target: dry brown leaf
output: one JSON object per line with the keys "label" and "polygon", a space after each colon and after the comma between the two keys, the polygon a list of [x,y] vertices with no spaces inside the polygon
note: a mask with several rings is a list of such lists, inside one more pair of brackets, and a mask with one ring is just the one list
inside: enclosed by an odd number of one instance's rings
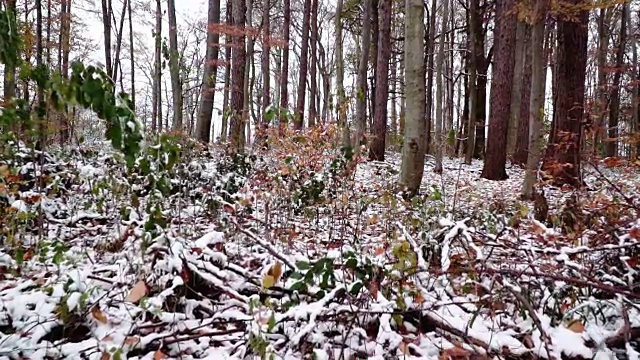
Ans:
{"label": "dry brown leaf", "polygon": [[148,288],[145,282],[141,280],[140,279],[133,287],[126,298],[125,301],[133,303],[137,303],[138,302],[144,297],[148,294]]}
{"label": "dry brown leaf", "polygon": [[98,305],[96,305],[91,309],[91,313],[96,320],[101,323],[105,324],[109,321],[108,320],[106,316],[102,311]]}
{"label": "dry brown leaf", "polygon": [[161,360],[166,358],[166,355],[160,350],[156,350],[153,356],[153,360]]}
{"label": "dry brown leaf", "polygon": [[404,355],[408,355],[410,354],[409,349],[409,344],[403,341],[399,345],[399,349]]}
{"label": "dry brown leaf", "polygon": [[282,274],[282,263],[278,261],[274,264],[274,265],[270,267],[263,279],[262,284],[263,282],[263,287],[268,289],[275,285],[279,280]]}
{"label": "dry brown leaf", "polygon": [[100,360],[110,360],[111,358],[111,354],[108,352],[107,351],[103,351],[103,352],[101,356]]}
{"label": "dry brown leaf", "polygon": [[565,323],[565,326],[570,330],[576,333],[582,333],[585,331],[585,327],[583,323],[582,322],[578,320],[573,320],[575,321],[570,321]]}
{"label": "dry brown leaf", "polygon": [[460,347],[453,347],[446,349],[442,350],[439,356],[439,360],[459,360],[468,359],[470,355],[471,354],[469,350],[464,349]]}
{"label": "dry brown leaf", "polygon": [[369,291],[371,294],[374,300],[377,300],[378,290],[378,286],[376,282],[375,281],[371,281],[369,287]]}
{"label": "dry brown leaf", "polygon": [[134,346],[139,343],[140,343],[141,339],[137,336],[127,336],[124,341],[124,344],[132,346]]}

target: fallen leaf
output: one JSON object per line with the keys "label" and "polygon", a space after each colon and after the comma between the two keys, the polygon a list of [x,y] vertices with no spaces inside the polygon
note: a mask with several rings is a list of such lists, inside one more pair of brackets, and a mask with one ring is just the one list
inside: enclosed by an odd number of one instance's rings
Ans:
{"label": "fallen leaf", "polygon": [[96,320],[101,323],[106,324],[108,321],[106,316],[102,311],[98,305],[92,306],[91,313]]}
{"label": "fallen leaf", "polygon": [[124,341],[124,344],[132,346],[134,346],[141,342],[141,340],[139,337],[135,336],[127,336]]}
{"label": "fallen leaf", "polygon": [[278,261],[274,264],[274,265],[270,267],[263,279],[263,287],[268,289],[269,288],[275,285],[279,280],[282,274],[282,263]]}
{"label": "fallen leaf", "polygon": [[375,281],[371,281],[369,287],[369,291],[371,294],[374,300],[377,300],[378,290],[378,285]]}
{"label": "fallen leaf", "polygon": [[139,301],[148,294],[148,288],[145,282],[141,280],[140,279],[133,287],[126,298],[125,301],[133,303],[137,303]]}
{"label": "fallen leaf", "polygon": [[380,256],[380,255],[384,254],[385,250],[385,248],[384,247],[380,247],[375,250],[375,254],[376,256]]}
{"label": "fallen leaf", "polygon": [[576,333],[582,333],[585,331],[585,327],[583,323],[582,322],[578,320],[573,320],[575,321],[570,321],[565,323],[565,326],[570,330]]}
{"label": "fallen leaf", "polygon": [[224,204],[223,207],[224,211],[230,214],[234,214],[235,212],[235,210],[233,206],[229,204]]}
{"label": "fallen leaf", "polygon": [[161,360],[166,358],[166,355],[160,350],[156,350],[153,356],[153,360]]}
{"label": "fallen leaf", "polygon": [[409,344],[403,341],[399,345],[399,349],[404,355],[408,355],[410,354],[409,349]]}
{"label": "fallen leaf", "polygon": [[101,356],[100,360],[110,360],[111,358],[111,354],[108,352],[107,351],[103,351],[103,352]]}

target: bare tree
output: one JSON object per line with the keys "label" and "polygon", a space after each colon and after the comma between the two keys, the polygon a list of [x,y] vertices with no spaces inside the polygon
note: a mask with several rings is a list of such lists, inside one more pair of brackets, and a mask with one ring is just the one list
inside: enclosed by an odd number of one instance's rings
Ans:
{"label": "bare tree", "polygon": [[181,57],[178,51],[177,34],[177,26],[175,10],[175,0],[167,0],[168,4],[169,32],[169,68],[171,79],[173,106],[173,131],[183,131],[183,109],[182,86],[180,79],[180,59]]}
{"label": "bare tree", "polygon": [[424,160],[426,144],[425,139],[425,112],[426,92],[424,78],[425,74],[424,43],[425,32],[424,27],[424,9],[422,0],[406,0],[405,11],[405,85],[405,95],[407,99],[407,104],[401,169],[400,178],[400,184],[404,186],[409,196],[413,196],[417,193],[422,180],[424,169]]}

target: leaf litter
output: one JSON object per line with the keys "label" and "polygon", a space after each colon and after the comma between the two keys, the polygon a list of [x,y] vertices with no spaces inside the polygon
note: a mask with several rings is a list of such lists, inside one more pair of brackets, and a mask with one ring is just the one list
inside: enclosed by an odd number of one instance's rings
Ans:
{"label": "leaf litter", "polygon": [[[591,191],[578,192],[579,206],[568,206],[577,193],[545,186],[551,215],[542,221],[533,219],[534,204],[517,199],[524,171],[509,167],[509,179],[500,183],[480,179],[481,162],[464,165],[458,160],[445,160],[445,175],[432,174],[432,158],[427,160],[421,195],[405,201],[395,189],[400,159],[392,152],[385,163],[368,163],[357,156],[341,163],[341,152],[327,145],[332,135],[318,132],[293,145],[275,141],[270,151],[250,161],[248,173],[222,164],[224,156],[217,150],[196,155],[172,173],[175,190],[161,197],[125,176],[115,155],[71,156],[64,161],[51,156],[38,174],[30,173],[28,161],[21,172],[34,178],[44,173],[58,180],[59,191],[33,189],[7,195],[9,204],[22,201],[15,211],[34,214],[41,210],[47,222],[45,231],[23,232],[11,240],[21,245],[0,251],[0,358],[7,359],[431,359],[544,358],[549,359],[638,358],[640,330],[639,222],[637,211],[637,169],[591,164],[584,179]],[[159,213],[145,207],[155,202],[163,205]]]}

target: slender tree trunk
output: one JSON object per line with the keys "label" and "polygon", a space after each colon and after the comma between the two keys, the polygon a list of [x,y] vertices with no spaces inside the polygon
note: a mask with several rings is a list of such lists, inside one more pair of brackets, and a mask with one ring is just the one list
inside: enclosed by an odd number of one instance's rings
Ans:
{"label": "slender tree trunk", "polygon": [[[525,43],[523,47],[524,54],[523,65],[524,64],[522,85],[519,94],[514,90],[514,96],[520,95],[520,101],[518,119],[517,139],[512,159],[512,163],[522,166],[526,166],[529,150],[528,141],[523,140],[529,138],[529,125],[530,121],[529,117],[532,75],[531,61],[532,63],[531,36],[531,28],[528,24],[523,41]],[[546,80],[546,75],[543,71],[542,77]],[[544,33],[542,36],[543,47],[544,45]]]}
{"label": "slender tree trunk", "polygon": [[309,106],[309,126],[312,127],[316,125],[318,108],[317,110],[316,99],[318,91],[317,84],[317,54],[318,32],[318,0],[312,0],[310,22],[311,20],[310,53],[310,60],[311,64],[310,71],[310,83]]}
{"label": "slender tree trunk", "polygon": [[389,80],[388,76],[389,70],[389,63],[391,47],[391,30],[392,0],[379,0],[379,25],[378,48],[378,54],[376,66],[376,82],[374,119],[372,135],[372,141],[369,154],[369,160],[384,161],[386,148],[385,147],[387,120],[387,107],[389,91]]}
{"label": "slender tree trunk", "polygon": [[515,52],[514,71],[512,88],[514,96],[512,96],[512,100],[510,106],[510,114],[508,126],[507,143],[507,156],[512,157],[515,151],[518,136],[518,132],[521,102],[521,96],[523,87],[525,54],[526,50],[525,46],[527,34],[527,24],[523,21],[518,21],[517,24],[516,35]]}
{"label": "slender tree trunk", "polygon": [[257,137],[261,138],[266,136],[265,132],[268,125],[267,111],[271,105],[271,100],[270,93],[271,89],[270,74],[270,55],[271,57],[270,36],[271,27],[270,20],[270,6],[271,8],[270,0],[263,0],[262,9],[262,18],[263,36],[261,60],[263,82],[262,97],[262,117],[260,122],[261,132]]}
{"label": "slender tree trunk", "polygon": [[609,48],[609,32],[610,16],[613,12],[609,9],[601,8],[599,14],[597,21],[598,32],[597,69],[598,67],[595,111],[596,122],[594,125],[593,140],[593,154],[604,154],[604,150],[601,143],[602,134],[605,133],[605,129],[604,122],[606,110],[608,105],[607,93],[607,56]]}
{"label": "slender tree trunk", "polygon": [[304,122],[304,113],[306,94],[306,85],[308,66],[309,40],[311,3],[311,0],[304,0],[302,31],[299,78],[298,82],[296,114],[294,121],[294,128],[298,130],[302,129]]}
{"label": "slender tree trunk", "polygon": [[[110,75],[114,82],[116,82],[118,78],[118,73],[120,61],[120,54],[122,46],[122,40],[123,36],[124,24],[126,14],[127,6],[129,0],[123,0],[123,6],[120,19],[119,24],[116,41],[116,46],[114,58],[113,71]],[[115,86],[114,89],[115,92]]]}
{"label": "slender tree trunk", "polygon": [[441,28],[436,64],[436,113],[435,117],[436,121],[435,126],[435,140],[434,144],[435,148],[435,163],[434,172],[439,174],[443,172],[443,148],[443,125],[445,121],[445,115],[443,111],[444,96],[443,85],[443,68],[445,60],[445,45],[446,47],[445,35],[448,31],[449,17],[449,2],[445,0],[443,8],[443,18]]}
{"label": "slender tree trunk", "polygon": [[621,21],[618,47],[616,55],[616,69],[613,78],[611,93],[611,98],[609,111],[608,138],[606,149],[606,156],[610,157],[614,157],[618,155],[618,142],[620,107],[620,87],[622,72],[623,72],[622,68],[624,64],[624,58],[627,40],[627,22],[629,7],[629,3],[625,2],[622,7]]}
{"label": "slender tree trunk", "polygon": [[[10,62],[5,64],[4,73],[4,91],[3,95],[4,97],[4,101],[8,101],[15,97],[16,89],[16,63]],[[12,17],[13,23],[17,23],[17,7],[16,0],[7,0],[6,9],[7,15]]]}
{"label": "slender tree trunk", "polygon": [[371,44],[371,24],[372,0],[364,0],[364,5],[362,35],[362,50],[358,65],[357,82],[356,105],[355,130],[354,143],[357,147],[357,152],[364,141],[363,137],[366,126],[367,90],[367,78],[369,59]]}
{"label": "slender tree trunk", "polygon": [[[553,129],[545,154],[543,169],[551,175],[554,184],[559,185],[569,184],[575,186],[581,186],[580,154],[582,131],[582,123],[584,115],[584,97],[587,57],[587,51],[588,31],[587,27],[589,10],[580,10],[575,16],[567,17],[562,15],[558,21],[557,84],[558,94],[563,94],[556,99],[557,103]],[[569,0],[567,4],[585,9],[587,4],[587,0]]]}
{"label": "slender tree trunk", "polygon": [[[636,160],[639,154],[640,142],[640,89],[640,69],[638,59],[638,52],[637,48],[638,44],[638,37],[632,37],[632,79],[636,82],[632,89],[632,104],[631,108],[632,116],[632,127],[634,134],[635,143],[631,143],[631,148],[632,160]],[[639,14],[638,24],[640,24],[640,11]],[[628,18],[630,19],[630,13]],[[629,25],[631,22],[629,19]]]}
{"label": "slender tree trunk", "polygon": [[[36,146],[37,150],[44,150],[46,146],[46,131],[47,129],[45,120],[46,110],[44,87],[40,82],[37,86],[37,102],[36,115],[38,130],[38,141]],[[41,68],[45,66],[43,56],[44,56],[43,31],[43,23],[42,4],[41,0],[35,0],[36,20],[36,64],[37,68]]]}
{"label": "slender tree trunk", "polygon": [[153,83],[152,106],[152,131],[162,131],[162,102],[161,98],[162,90],[162,15],[161,0],[156,0],[156,15],[155,19],[156,21],[154,33],[155,43],[155,59]]}
{"label": "slender tree trunk", "polygon": [[[231,71],[232,55],[233,39],[229,32],[225,32],[225,83],[223,93],[223,113],[222,117],[220,141],[222,143],[226,143],[229,130],[228,128],[229,118],[231,114],[230,103],[231,81]],[[227,27],[233,27],[233,0],[226,0],[226,7],[225,20]]]}
{"label": "slender tree trunk", "polygon": [[469,24],[468,27],[468,34],[470,50],[469,56],[469,82],[467,90],[469,94],[469,105],[470,109],[469,113],[466,150],[465,157],[465,164],[471,164],[475,150],[476,128],[477,118],[476,120],[477,96],[477,62],[478,56],[476,55],[477,49],[476,50],[477,27],[475,23],[477,18],[475,15],[478,11],[478,2],[474,0],[467,0],[467,7],[468,9],[467,14]]}
{"label": "slender tree trunk", "polygon": [[344,86],[344,69],[343,44],[343,29],[342,20],[343,0],[337,0],[335,22],[335,29],[336,45],[335,49],[336,87],[336,100],[337,122],[338,126],[345,131],[347,125],[346,122],[346,98]]}
{"label": "slender tree trunk", "polygon": [[217,77],[219,45],[219,36],[218,27],[220,23],[220,0],[209,0],[208,7],[208,25],[205,61],[203,75],[203,81],[202,94],[197,117],[196,130],[196,135],[197,139],[205,143],[209,143],[210,141],[215,91]]}
{"label": "slender tree trunk", "polygon": [[436,24],[437,2],[436,0],[432,0],[431,4],[429,20],[429,25],[426,44],[426,74],[426,104],[425,115],[426,113],[425,140],[426,145],[425,149],[426,153],[432,153],[433,151],[432,131],[433,125],[433,94],[435,47]]}
{"label": "slender tree trunk", "polygon": [[[242,137],[241,141],[245,144],[251,144],[251,126],[250,113],[252,100],[251,77],[251,71],[254,53],[254,40],[253,36],[248,36],[246,39],[247,44],[246,63],[243,84],[243,107],[242,114],[243,128],[247,130],[242,132]],[[253,0],[245,0],[246,22],[248,29],[252,29],[253,15]]]}
{"label": "slender tree trunk", "polygon": [[510,106],[512,95],[513,76],[515,57],[515,31],[516,25],[515,0],[505,0],[496,8],[496,58],[491,86],[490,111],[489,131],[487,145],[487,153],[481,177],[491,180],[502,180],[507,179],[506,168],[506,146]]}
{"label": "slender tree trunk", "polygon": [[371,62],[373,70],[373,73],[370,79],[369,94],[370,104],[369,115],[369,124],[368,124],[370,132],[372,132],[376,104],[375,101],[377,70],[379,38],[379,0],[372,0],[372,18],[371,23],[372,27],[371,52],[372,57]]}
{"label": "slender tree trunk", "polygon": [[134,40],[134,36],[132,16],[133,15],[132,10],[132,6],[131,4],[132,0],[129,0],[127,9],[128,13],[129,27],[129,33],[130,55],[131,89],[131,99],[132,103],[136,108],[136,99],[135,78],[135,61]]}
{"label": "slender tree trunk", "polygon": [[230,129],[229,134],[231,138],[231,145],[228,149],[233,153],[240,153],[244,152],[244,131],[243,120],[244,98],[243,88],[245,76],[246,60],[247,56],[246,51],[245,35],[246,17],[245,0],[233,0],[232,12],[233,14],[233,25],[239,34],[233,36],[232,62],[231,66],[232,70],[231,89],[231,104],[230,108],[231,114]]}
{"label": "slender tree trunk", "polygon": [[[113,69],[111,53],[111,19],[112,5],[111,0],[101,0],[102,8],[103,31],[104,43],[104,47],[105,63],[107,74],[112,75],[113,73]],[[115,79],[111,80],[115,83]]]}
{"label": "slender tree trunk", "polygon": [[400,182],[409,196],[414,196],[418,191],[421,183],[424,170],[424,161],[426,144],[425,139],[425,110],[426,92],[424,79],[425,75],[424,43],[425,31],[423,22],[424,16],[423,0],[406,0],[405,9],[405,76],[406,80],[405,93],[408,100],[407,117],[405,124],[402,164],[401,165]]}
{"label": "slender tree trunk", "polygon": [[290,31],[291,13],[290,0],[283,0],[283,35],[284,41],[287,45],[283,48],[282,67],[280,85],[280,118],[279,120],[281,129],[288,124],[288,120],[287,115],[289,111],[288,92],[289,62]]}
{"label": "slender tree trunk", "polygon": [[183,131],[183,102],[182,85],[180,77],[180,63],[181,56],[178,51],[177,36],[177,26],[175,10],[175,0],[168,0],[169,33],[169,67],[171,79],[173,106],[173,131]]}
{"label": "slender tree trunk", "polygon": [[531,85],[529,103],[529,132],[528,137],[529,149],[528,153],[525,177],[522,189],[522,197],[530,200],[533,196],[533,186],[536,182],[541,153],[542,134],[541,129],[544,116],[544,104],[546,77],[545,68],[546,56],[544,52],[545,24],[549,4],[549,0],[537,0],[534,11],[530,50],[531,56]]}

